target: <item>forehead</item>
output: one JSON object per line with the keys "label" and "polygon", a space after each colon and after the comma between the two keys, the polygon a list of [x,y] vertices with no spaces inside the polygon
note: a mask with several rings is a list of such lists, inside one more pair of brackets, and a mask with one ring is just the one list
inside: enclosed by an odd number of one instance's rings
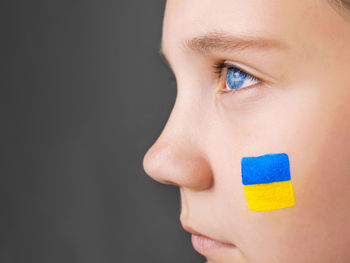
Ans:
{"label": "forehead", "polygon": [[305,0],[301,1],[289,0],[218,0],[214,1],[210,0],[168,0],[167,2],[163,26],[163,43],[166,45],[172,45],[178,42],[209,31],[221,31],[235,34],[256,35],[283,40],[293,39],[312,23],[314,25],[316,17],[320,15],[319,11],[321,7],[321,0]]}

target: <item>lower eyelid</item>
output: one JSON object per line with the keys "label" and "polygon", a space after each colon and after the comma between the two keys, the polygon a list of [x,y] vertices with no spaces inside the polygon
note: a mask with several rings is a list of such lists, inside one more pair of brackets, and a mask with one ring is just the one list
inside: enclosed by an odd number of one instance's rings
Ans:
{"label": "lower eyelid", "polygon": [[224,95],[228,93],[232,95],[238,94],[239,93],[243,93],[250,92],[255,89],[260,89],[264,87],[264,84],[261,80],[260,82],[253,85],[237,89],[229,90],[226,89],[226,82],[224,88],[218,88],[216,92],[216,95]]}
{"label": "lower eyelid", "polygon": [[242,90],[238,92],[239,91],[230,92],[228,92],[232,94],[226,94],[226,96],[222,96],[222,103],[227,106],[226,107],[234,109],[238,109],[240,110],[247,109],[244,107],[253,107],[254,105],[258,105],[258,103],[263,101],[263,98],[267,98],[269,96],[267,96],[264,84],[261,85],[259,84],[253,86],[245,88],[242,88]]}

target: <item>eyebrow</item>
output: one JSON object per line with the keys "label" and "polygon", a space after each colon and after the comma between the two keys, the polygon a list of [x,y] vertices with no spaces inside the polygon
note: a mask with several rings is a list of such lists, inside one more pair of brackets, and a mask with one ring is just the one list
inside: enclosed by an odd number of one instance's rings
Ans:
{"label": "eyebrow", "polygon": [[[189,50],[198,53],[205,54],[213,52],[237,51],[241,51],[250,49],[261,50],[269,50],[274,49],[282,51],[284,50],[288,50],[289,46],[285,43],[276,39],[271,39],[260,36],[242,35],[234,35],[224,32],[210,32],[203,35],[188,39],[181,43],[181,47],[186,51]],[[161,42],[161,47],[159,51],[160,56],[170,65],[170,63],[164,51],[163,44]]]}

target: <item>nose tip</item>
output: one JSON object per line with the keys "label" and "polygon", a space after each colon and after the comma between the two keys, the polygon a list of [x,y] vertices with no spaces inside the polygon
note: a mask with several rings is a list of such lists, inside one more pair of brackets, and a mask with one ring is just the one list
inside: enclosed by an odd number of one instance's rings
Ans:
{"label": "nose tip", "polygon": [[146,173],[155,180],[161,183],[179,186],[189,188],[198,191],[207,189],[211,187],[213,183],[212,171],[209,163],[202,152],[191,144],[184,142],[165,140],[159,138],[146,153],[143,159],[143,166]]}

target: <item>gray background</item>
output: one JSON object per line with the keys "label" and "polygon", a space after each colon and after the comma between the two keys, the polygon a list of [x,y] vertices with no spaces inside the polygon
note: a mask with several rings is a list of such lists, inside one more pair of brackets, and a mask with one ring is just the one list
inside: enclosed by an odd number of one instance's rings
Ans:
{"label": "gray background", "polygon": [[143,155],[159,135],[166,122],[176,97],[176,87],[169,79],[170,72],[158,55],[164,6],[164,1],[122,0],[88,0],[0,1],[1,64],[1,164],[0,199],[1,205],[0,220],[0,262],[100,262],[192,262],[204,262],[203,258],[193,251],[189,235],[183,231],[179,221],[179,193],[177,188],[159,184],[147,177],[142,166]]}

